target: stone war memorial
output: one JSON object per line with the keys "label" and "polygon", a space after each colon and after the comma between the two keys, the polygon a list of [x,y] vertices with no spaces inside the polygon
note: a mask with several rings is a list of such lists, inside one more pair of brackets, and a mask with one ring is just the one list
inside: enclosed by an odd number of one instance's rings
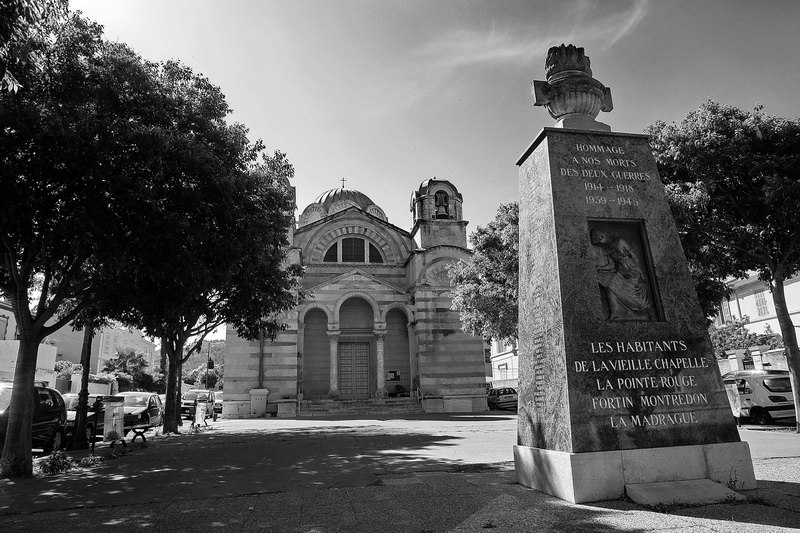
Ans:
{"label": "stone war memorial", "polygon": [[731,491],[756,488],[749,446],[740,441],[678,235],[646,135],[612,132],[609,126],[596,120],[598,113],[613,110],[610,90],[593,77],[584,49],[563,45],[549,49],[546,61],[547,82],[533,82],[534,105],[544,106],[556,121],[555,127],[544,128],[518,160],[520,189],[519,386],[518,435],[514,453],[518,482],[574,503],[618,498],[626,494],[638,503],[707,503],[741,496]]}

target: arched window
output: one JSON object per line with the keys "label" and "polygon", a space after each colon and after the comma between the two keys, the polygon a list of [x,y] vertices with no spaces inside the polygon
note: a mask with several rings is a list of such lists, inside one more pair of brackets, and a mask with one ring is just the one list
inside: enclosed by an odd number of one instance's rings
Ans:
{"label": "arched window", "polygon": [[344,238],[342,241],[342,262],[365,262],[365,257],[364,240],[357,238]]}
{"label": "arched window", "polygon": [[339,262],[348,263],[362,263],[381,264],[384,262],[382,253],[378,247],[365,239],[352,237],[347,237],[333,243],[324,254],[323,258],[323,262],[328,263],[335,263]]}
{"label": "arched window", "polygon": [[383,263],[383,259],[380,252],[377,247],[370,243],[369,244],[369,263]]}
{"label": "arched window", "polygon": [[338,242],[332,245],[327,251],[324,256],[323,261],[324,262],[334,263],[338,261]]}

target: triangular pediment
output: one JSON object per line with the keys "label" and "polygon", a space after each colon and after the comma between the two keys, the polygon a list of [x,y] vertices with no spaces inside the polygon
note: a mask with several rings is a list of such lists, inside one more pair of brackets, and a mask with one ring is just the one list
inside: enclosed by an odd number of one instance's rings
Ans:
{"label": "triangular pediment", "polygon": [[368,293],[388,290],[400,294],[404,294],[404,292],[395,286],[388,284],[381,280],[359,269],[354,269],[350,271],[330,279],[311,288],[310,291],[314,292],[326,290],[351,291],[355,291]]}

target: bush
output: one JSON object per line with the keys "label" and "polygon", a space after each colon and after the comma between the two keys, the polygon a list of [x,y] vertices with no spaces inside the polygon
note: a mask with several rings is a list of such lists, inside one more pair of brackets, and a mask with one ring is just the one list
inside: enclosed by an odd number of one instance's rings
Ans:
{"label": "bush", "polygon": [[36,466],[38,473],[48,476],[54,476],[71,470],[74,466],[74,460],[63,451],[56,451],[49,456],[39,461]]}

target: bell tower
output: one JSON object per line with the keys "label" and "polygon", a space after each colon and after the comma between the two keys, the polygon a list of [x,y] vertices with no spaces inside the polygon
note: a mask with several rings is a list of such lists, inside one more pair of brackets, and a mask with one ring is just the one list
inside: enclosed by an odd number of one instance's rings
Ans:
{"label": "bell tower", "polygon": [[448,181],[434,178],[423,181],[418,190],[412,193],[410,209],[411,209],[413,225],[412,234],[419,248],[428,248],[441,245],[450,245],[463,248],[467,248],[466,229],[468,222],[463,220],[462,208],[463,198],[454,185]]}

